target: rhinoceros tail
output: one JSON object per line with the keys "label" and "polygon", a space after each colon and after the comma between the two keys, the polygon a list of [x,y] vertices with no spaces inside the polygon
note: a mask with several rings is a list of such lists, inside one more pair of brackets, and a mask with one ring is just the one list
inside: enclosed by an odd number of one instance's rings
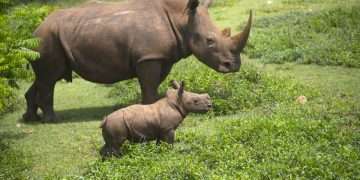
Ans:
{"label": "rhinoceros tail", "polygon": [[104,126],[105,126],[107,121],[107,117],[104,117],[103,122],[102,120],[101,124],[99,128],[104,128]]}

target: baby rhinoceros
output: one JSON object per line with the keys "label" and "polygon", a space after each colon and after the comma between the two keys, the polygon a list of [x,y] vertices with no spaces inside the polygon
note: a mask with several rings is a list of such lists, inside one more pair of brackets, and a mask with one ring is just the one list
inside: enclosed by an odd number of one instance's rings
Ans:
{"label": "baby rhinoceros", "polygon": [[101,156],[112,156],[110,155],[120,156],[121,154],[120,148],[124,141],[128,140],[132,142],[141,142],[155,140],[159,144],[161,140],[171,144],[174,142],[174,132],[189,112],[207,112],[212,106],[210,98],[208,94],[200,94],[184,91],[184,82],[182,82],[180,86],[176,81],[172,81],[173,89],[168,90],[165,97],[152,104],[144,105],[136,104],[116,111],[105,117],[100,127],[102,128],[102,132],[105,143],[100,152]]}

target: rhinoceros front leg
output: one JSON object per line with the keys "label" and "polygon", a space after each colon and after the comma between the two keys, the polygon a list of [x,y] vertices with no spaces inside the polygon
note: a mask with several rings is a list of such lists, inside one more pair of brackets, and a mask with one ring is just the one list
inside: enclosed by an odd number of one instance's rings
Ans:
{"label": "rhinoceros front leg", "polygon": [[37,97],[37,103],[43,112],[44,118],[43,116],[43,121],[54,121],[57,119],[55,114],[53,106],[54,94],[54,90],[56,82],[39,82],[37,88],[38,92]]}
{"label": "rhinoceros front leg", "polygon": [[40,116],[38,115],[37,114],[38,105],[36,103],[36,93],[37,95],[36,87],[36,83],[34,82],[28,90],[25,95],[26,100],[27,104],[27,109],[25,113],[23,115],[23,119],[26,121],[35,121],[40,120]]}
{"label": "rhinoceros front leg", "polygon": [[139,81],[141,87],[142,95],[142,103],[145,104],[149,104],[153,103],[158,100],[158,94],[157,90],[161,82],[162,66],[161,62],[160,61],[152,60],[148,60],[142,62],[137,65],[137,69],[136,70]]}

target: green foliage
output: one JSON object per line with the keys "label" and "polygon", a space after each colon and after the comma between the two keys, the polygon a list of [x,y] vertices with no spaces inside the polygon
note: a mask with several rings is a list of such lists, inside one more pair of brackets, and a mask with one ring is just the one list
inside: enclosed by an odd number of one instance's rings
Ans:
{"label": "green foliage", "polygon": [[8,85],[7,80],[4,78],[0,78],[0,114],[6,111],[10,110],[10,109],[13,105],[13,103],[15,96],[11,89]]}
{"label": "green foliage", "polygon": [[[0,86],[0,113],[2,112],[10,100],[12,88],[17,86],[16,82],[20,79],[24,79],[31,78],[31,73],[26,67],[28,61],[35,60],[39,57],[39,54],[33,50],[39,45],[39,40],[33,37],[32,33],[35,29],[52,9],[50,6],[27,5],[29,6],[18,6],[11,9],[4,13],[0,14]],[[7,3],[7,1],[2,1],[2,3]]]}
{"label": "green foliage", "polygon": [[312,63],[323,65],[343,65],[351,67],[360,67],[360,17],[359,6],[354,6],[350,7],[341,7],[312,12],[296,11],[287,12],[279,15],[260,18],[255,24],[250,42],[251,46],[246,49],[251,58],[261,58],[264,62],[277,63],[282,63],[291,61],[305,64]]}
{"label": "green foliage", "polygon": [[[160,87],[161,94],[165,94],[165,92],[168,88],[171,80],[186,81],[186,90],[199,93],[208,93],[212,98],[214,105],[213,111],[216,115],[233,113],[239,111],[245,111],[264,104],[271,103],[277,103],[285,101],[291,101],[303,93],[304,87],[287,78],[277,76],[262,72],[254,65],[250,63],[246,63],[241,67],[241,71],[238,73],[226,74],[221,74],[202,64],[193,58],[191,58],[177,64],[171,73]],[[110,96],[113,97],[118,97],[119,103],[124,105],[131,104],[135,102],[140,102],[140,89],[137,82],[134,80],[121,82],[116,85]]]}

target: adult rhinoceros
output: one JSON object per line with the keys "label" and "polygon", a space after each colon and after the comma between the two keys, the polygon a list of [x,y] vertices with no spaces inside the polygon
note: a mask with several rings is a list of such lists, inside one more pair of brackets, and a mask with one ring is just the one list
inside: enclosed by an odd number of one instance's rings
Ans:
{"label": "adult rhinoceros", "polygon": [[30,63],[35,73],[35,80],[25,95],[27,103],[27,111],[22,117],[26,120],[38,120],[37,109],[42,109],[44,116],[44,120],[55,120],[53,105],[54,86],[59,79],[72,80],[72,70],[86,80],[98,83],[114,83],[119,81],[137,77],[141,86],[142,96],[142,103],[147,104],[157,101],[157,91],[158,87],[168,74],[176,62],[193,54],[202,62],[218,72],[225,73],[238,71],[241,65],[240,54],[246,43],[250,32],[252,15],[250,11],[249,20],[243,31],[231,38],[229,28],[221,31],[211,22],[206,5],[199,5],[199,0],[133,0],[128,2],[114,3],[93,3],[69,9],[59,10],[50,14],[37,29],[34,34],[42,40],[39,49],[40,59]]}

